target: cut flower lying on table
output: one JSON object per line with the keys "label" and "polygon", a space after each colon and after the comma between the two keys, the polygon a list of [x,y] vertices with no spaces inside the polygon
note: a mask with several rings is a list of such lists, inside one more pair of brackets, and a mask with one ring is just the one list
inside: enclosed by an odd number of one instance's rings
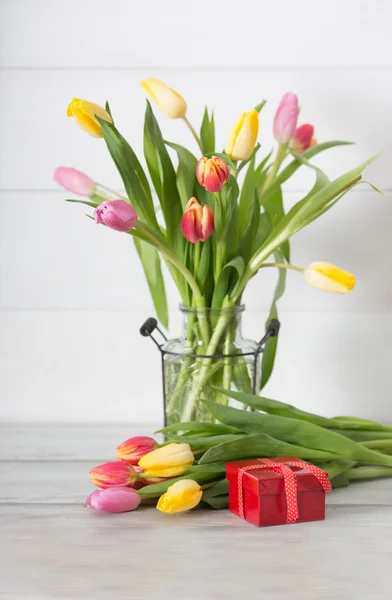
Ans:
{"label": "cut flower lying on table", "polygon": [[[107,512],[125,512],[134,510],[140,503],[133,498],[114,493],[118,490],[130,489],[143,502],[151,503],[151,499],[158,499],[157,510],[170,514],[183,512],[199,507],[228,508],[228,483],[225,478],[227,462],[252,458],[267,458],[292,455],[313,463],[327,472],[333,488],[347,486],[352,481],[386,477],[392,477],[392,427],[368,420],[352,417],[327,418],[300,410],[290,405],[254,395],[219,390],[231,396],[245,407],[241,410],[211,402],[207,403],[208,409],[215,418],[215,423],[186,422],[168,426],[159,431],[169,440],[149,453],[147,445],[140,445],[148,451],[140,458],[138,466],[122,463],[116,469],[113,462],[93,468],[90,473],[92,483],[106,489],[94,491],[86,500],[86,505],[97,510]],[[110,473],[103,481],[102,473]],[[101,494],[113,490],[113,495]]]}

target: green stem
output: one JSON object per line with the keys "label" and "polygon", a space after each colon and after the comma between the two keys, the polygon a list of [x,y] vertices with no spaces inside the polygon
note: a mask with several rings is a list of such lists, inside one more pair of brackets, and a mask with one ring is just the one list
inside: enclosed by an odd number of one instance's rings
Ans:
{"label": "green stem", "polygon": [[[121,194],[117,191],[110,188],[102,184],[98,183],[96,184],[98,188],[101,188],[111,193],[114,197],[114,199],[122,199],[128,202],[129,202],[129,198],[126,196]],[[96,195],[98,195],[106,199],[113,199],[113,197],[112,196],[108,196],[97,190]]]}
{"label": "green stem", "polygon": [[262,192],[264,193],[268,187],[272,184],[278,172],[281,165],[287,154],[288,143],[284,144],[280,143],[274,161],[266,179]]}
{"label": "green stem", "polygon": [[146,224],[138,220],[134,228],[144,235],[150,242],[154,246],[161,251],[164,256],[173,264],[184,277],[190,286],[194,295],[198,307],[204,306],[204,301],[200,290],[194,278],[190,272],[172,250],[163,237],[153,229]]}
{"label": "green stem", "polygon": [[[223,389],[229,390],[231,388],[232,374],[232,358],[226,357],[224,361],[222,384]],[[230,324],[227,329],[226,337],[223,348],[224,354],[229,354],[232,352],[233,330],[233,326],[235,326],[235,320],[234,323]],[[228,402],[228,397],[226,396],[223,401],[227,406]]]}
{"label": "green stem", "polygon": [[[191,420],[194,412],[196,403],[201,390],[210,376],[211,364],[213,359],[209,358],[202,359],[202,364],[198,377],[194,383],[191,391],[188,397],[182,418],[184,422]],[[226,312],[225,310],[219,319],[205,353],[207,355],[213,355],[228,323],[233,316],[231,311],[229,309],[229,305],[222,307],[228,309]]]}
{"label": "green stem", "polygon": [[347,475],[350,481],[358,480],[362,480],[387,477],[392,477],[392,467],[383,467],[373,466],[371,467],[360,467],[351,469],[347,471]]}
{"label": "green stem", "polygon": [[292,270],[303,273],[305,269],[298,267],[294,265],[282,263],[263,263],[260,267],[260,268],[273,267],[284,269]]}
{"label": "green stem", "polygon": [[201,243],[199,242],[198,241],[195,245],[194,265],[194,277],[196,281],[197,279],[197,274],[199,266],[200,261],[201,249]]}
{"label": "green stem", "polygon": [[[221,236],[216,242],[216,249],[214,265],[214,276],[215,282],[217,281],[221,272],[225,260],[226,248],[225,241]],[[215,191],[214,195],[215,199],[215,214],[220,214],[221,218],[221,226],[224,231],[225,225],[223,211],[220,193]]]}
{"label": "green stem", "polygon": [[201,143],[200,137],[198,135],[196,131],[185,115],[183,118],[183,120],[189,129],[197,143],[200,149],[202,154],[203,154],[203,149]]}

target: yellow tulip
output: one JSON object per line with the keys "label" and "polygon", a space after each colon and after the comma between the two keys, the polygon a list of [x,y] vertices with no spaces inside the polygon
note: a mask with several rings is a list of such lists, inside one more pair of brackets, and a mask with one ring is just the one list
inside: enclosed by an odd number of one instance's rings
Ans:
{"label": "yellow tulip", "polygon": [[190,448],[189,444],[170,443],[151,452],[143,456],[138,463],[143,470],[145,476],[172,477],[183,474],[186,470],[186,466],[191,465],[194,460],[194,456]]}
{"label": "yellow tulip", "polygon": [[67,109],[67,116],[71,117],[75,117],[76,121],[81,128],[94,137],[103,137],[101,127],[98,121],[95,117],[96,115],[100,118],[110,123],[113,122],[111,117],[105,109],[94,103],[85,100],[81,100],[77,98],[73,98]]}
{"label": "yellow tulip", "polygon": [[198,505],[201,499],[203,493],[199,484],[195,480],[184,480],[186,479],[178,481],[168,488],[167,492],[160,497],[157,505],[157,509],[165,513],[174,513],[183,512],[191,509]]}
{"label": "yellow tulip", "polygon": [[255,146],[258,134],[259,120],[259,113],[255,110],[253,110],[248,113],[242,113],[241,115],[235,123],[228,137],[225,148],[226,154],[233,160],[246,160],[251,156]]}
{"label": "yellow tulip", "polygon": [[311,264],[304,272],[306,282],[314,287],[325,291],[343,294],[347,294],[354,288],[356,281],[354,275],[343,270],[327,262],[318,261]]}
{"label": "yellow tulip", "polygon": [[158,80],[150,78],[140,82],[146,92],[157,105],[161,112],[171,119],[184,118],[187,108],[186,103],[182,96],[172,89],[167,86],[162,82]]}

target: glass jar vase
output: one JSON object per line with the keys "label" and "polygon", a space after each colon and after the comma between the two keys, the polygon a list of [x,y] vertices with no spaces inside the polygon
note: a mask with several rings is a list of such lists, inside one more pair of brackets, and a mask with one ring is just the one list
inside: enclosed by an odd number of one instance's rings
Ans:
{"label": "glass jar vase", "polygon": [[[269,322],[264,338],[259,342],[242,338],[242,316],[245,308],[243,305],[218,309],[212,308],[191,308],[181,305],[182,321],[182,336],[168,341],[159,328],[155,319],[151,318],[145,322],[140,331],[143,336],[150,336],[161,351],[165,418],[165,425],[181,422],[195,421],[214,422],[214,418],[208,409],[208,401],[224,404],[238,404],[216,388],[256,394],[260,388],[261,366],[261,355],[264,343],[271,337],[278,335],[279,323],[276,319]],[[153,335],[156,328],[163,337],[166,343],[159,343]]]}

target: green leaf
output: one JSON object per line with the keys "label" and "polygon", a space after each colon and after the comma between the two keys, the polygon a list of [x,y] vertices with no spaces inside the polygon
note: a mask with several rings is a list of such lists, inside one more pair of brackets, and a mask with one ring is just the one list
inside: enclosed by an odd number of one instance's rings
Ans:
{"label": "green leaf", "polygon": [[[296,456],[306,460],[330,460],[338,458],[335,453],[303,447],[282,441],[266,434],[255,434],[240,437],[240,439],[226,442],[215,446],[207,450],[200,460],[202,465],[219,461],[232,461],[242,459],[250,458],[286,456]],[[246,413],[251,416],[256,413]]]}
{"label": "green leaf", "polygon": [[187,474],[154,484],[148,485],[138,490],[138,494],[143,498],[152,498],[160,496],[167,491],[167,489],[177,481],[189,479],[192,479],[196,481],[200,484],[203,484],[217,479],[216,473],[212,472],[202,472],[198,473],[192,473],[191,475]]}
{"label": "green leaf", "polygon": [[340,476],[353,467],[357,463],[354,461],[345,459],[343,460],[335,460],[329,463],[323,464],[318,465],[320,468],[328,473],[330,480]]}
{"label": "green leaf", "polygon": [[378,431],[347,429],[342,429],[333,429],[332,430],[353,440],[359,442],[378,440],[392,439],[392,432],[388,431]]}
{"label": "green leaf", "polygon": [[202,465],[193,465],[188,467],[187,472],[191,474],[195,472],[198,473],[213,473],[217,476],[226,473],[226,461],[221,461]]}
{"label": "green leaf", "polygon": [[204,490],[203,495],[203,501],[207,498],[211,498],[222,495],[228,494],[228,481],[229,480],[225,479],[219,482]]}
{"label": "green leaf", "polygon": [[242,161],[239,165],[237,171],[237,176],[241,171],[256,155],[261,146],[258,142],[251,155],[248,159]]}
{"label": "green leaf", "polygon": [[228,495],[223,495],[214,497],[210,497],[204,498],[204,494],[203,493],[202,501],[206,503],[212,508],[216,510],[219,510],[228,508],[229,504],[229,502]]}
{"label": "green leaf", "polygon": [[238,280],[242,278],[245,268],[243,257],[237,256],[226,264],[219,275],[218,279],[216,283],[213,295],[211,308],[217,308],[222,307],[223,300],[228,293],[229,289],[229,285],[230,279],[232,275],[232,268],[236,271]]}
{"label": "green leaf", "polygon": [[197,269],[196,278],[201,287],[203,288],[206,281],[210,273],[211,257],[211,241],[210,239],[202,244],[200,261]]}
{"label": "green leaf", "polygon": [[208,431],[217,435],[220,434],[239,433],[241,432],[237,428],[221,424],[213,423],[198,422],[190,421],[192,422],[175,423],[156,431],[155,433],[160,433],[165,434],[171,432],[193,432]]}
{"label": "green leaf", "polygon": [[[292,176],[303,163],[296,159],[280,172],[275,181],[268,189],[266,192],[266,197],[274,191],[276,187],[280,186]],[[346,145],[352,145],[352,142],[349,142],[336,140],[332,141],[325,142],[312,146],[301,155],[304,159],[309,159],[326,150],[334,147]]]}
{"label": "green leaf", "polygon": [[[285,215],[283,203],[283,198],[281,188],[277,187],[274,193],[269,195],[263,203],[263,206],[266,212],[270,217],[273,229],[276,228]],[[290,262],[290,248],[289,243],[287,240],[281,245],[280,249],[283,255],[287,262]]]}
{"label": "green leaf", "polygon": [[254,206],[255,188],[255,179],[254,172],[255,158],[254,155],[249,164],[242,188],[240,198],[238,216],[238,225],[240,238],[243,238],[244,233],[251,219]]}
{"label": "green leaf", "polygon": [[265,260],[291,236],[305,226],[309,219],[316,216],[319,211],[338,196],[342,197],[346,193],[360,180],[361,173],[373,159],[372,158],[349,172],[339,177],[299,202],[290,210],[274,229],[269,237],[259,250],[255,254],[251,260],[251,269],[253,270],[259,267],[262,263]]}
{"label": "green leaf", "polygon": [[262,245],[267,239],[271,233],[272,229],[272,224],[271,220],[269,216],[266,212],[262,212],[259,216],[257,228],[253,237],[250,252],[250,256],[253,256],[257,250],[259,250]]}
{"label": "green leaf", "polygon": [[185,241],[180,229],[180,223],[182,215],[182,206],[180,196],[177,187],[176,173],[165,145],[159,126],[151,108],[151,104],[147,101],[145,118],[144,139],[144,152],[149,171],[157,194],[161,205],[166,227],[168,241],[175,251],[178,257],[182,259],[185,246]]}
{"label": "green leaf", "polygon": [[149,244],[140,240],[141,239],[134,238],[134,243],[143,266],[148,285],[158,319],[165,328],[168,329],[168,310],[165,286],[164,280],[162,274],[160,257],[158,251]]}
{"label": "green leaf", "polygon": [[[266,343],[262,355],[261,377],[260,384],[260,390],[264,388],[271,376],[273,369],[276,356],[278,342],[279,336],[269,337]],[[276,285],[271,307],[269,315],[266,324],[267,325],[271,319],[278,319],[277,301],[283,296],[285,290],[287,273],[286,269],[278,269],[278,280]],[[281,263],[283,262],[283,257],[281,251],[275,250],[275,256],[276,262]]]}
{"label": "green leaf", "polygon": [[258,189],[261,188],[262,178],[263,180],[263,175],[268,169],[268,168],[267,164],[271,156],[273,151],[271,150],[269,154],[264,158],[258,166],[255,171],[255,176],[256,186]]}
{"label": "green leaf", "polygon": [[189,200],[193,196],[197,180],[196,177],[196,173],[197,159],[191,152],[182,146],[177,144],[168,142],[166,140],[165,144],[174,149],[177,153],[179,162],[178,165],[176,177],[177,187],[181,199],[182,209],[184,209]]}
{"label": "green leaf", "polygon": [[267,101],[265,100],[261,101],[258,105],[256,105],[254,109],[259,113],[260,113],[260,112],[265,105]]}
{"label": "green leaf", "polygon": [[[212,402],[204,401],[204,403],[211,414],[222,423],[235,426],[250,434],[257,433],[264,433],[282,441],[317,450],[334,453],[343,457],[355,459],[371,464],[377,464],[387,466],[392,466],[392,457],[371,450],[333,431],[308,422],[284,417],[240,410]],[[221,393],[236,399],[253,408],[258,399],[256,395],[253,401],[248,395],[224,389]],[[222,460],[222,458],[216,458],[213,460]]]}
{"label": "green leaf", "polygon": [[200,449],[206,449],[217,445],[218,444],[234,440],[243,435],[241,434],[229,434],[215,435],[203,437],[198,437],[182,435],[177,435],[173,433],[166,433],[166,436],[172,441],[179,443],[186,443],[190,445],[193,450]]}
{"label": "green leaf", "polygon": [[105,109],[111,117],[113,121],[114,122],[110,107],[109,103],[107,100],[105,104]]}
{"label": "green leaf", "polygon": [[159,228],[156,217],[151,193],[147,178],[141,165],[136,155],[129,144],[121,135],[114,125],[97,117],[102,129],[103,136],[113,160],[114,161],[123,181],[128,196],[137,213],[139,218],[158,230]]}
{"label": "green leaf", "polygon": [[209,117],[208,110],[206,106],[205,108],[200,133],[201,147],[202,145],[203,155],[210,153],[214,153],[215,147],[215,130],[214,117],[213,110],[211,113],[211,117]]}
{"label": "green leaf", "polygon": [[95,209],[95,208],[99,205],[95,203],[90,201],[77,199],[65,199],[66,202],[73,203],[77,203],[81,204],[86,205]]}

